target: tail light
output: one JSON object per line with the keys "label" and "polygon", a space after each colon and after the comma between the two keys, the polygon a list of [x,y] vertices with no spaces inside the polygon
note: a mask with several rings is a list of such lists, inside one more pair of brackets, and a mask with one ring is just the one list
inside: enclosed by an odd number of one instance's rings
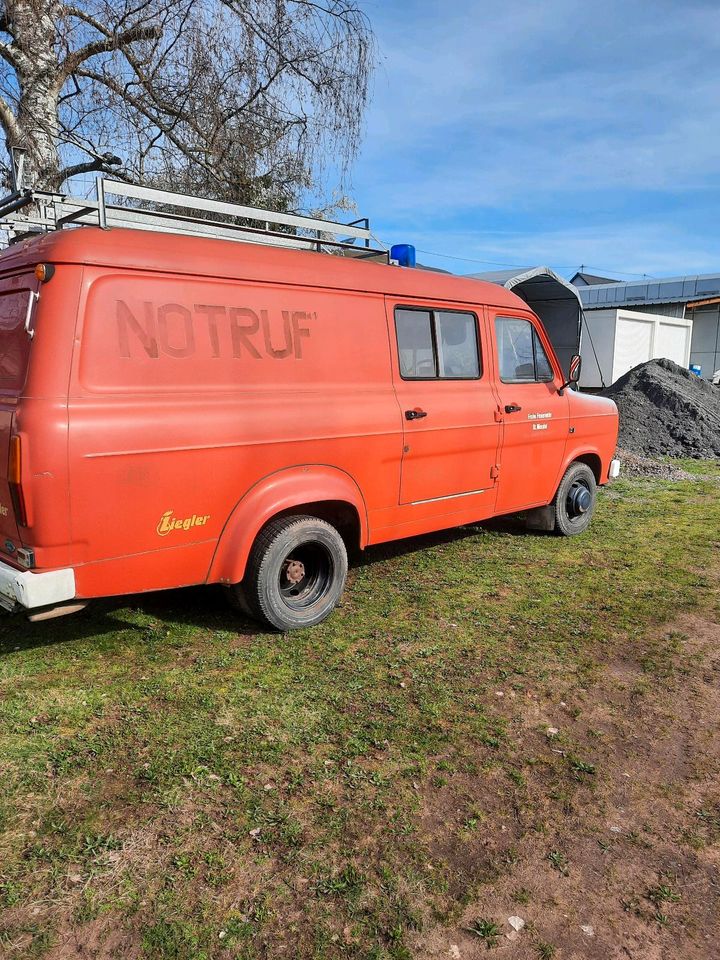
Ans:
{"label": "tail light", "polygon": [[22,451],[21,438],[15,435],[10,438],[9,470],[8,477],[10,494],[17,524],[21,526],[27,526],[27,515],[25,501],[21,483],[22,471]]}

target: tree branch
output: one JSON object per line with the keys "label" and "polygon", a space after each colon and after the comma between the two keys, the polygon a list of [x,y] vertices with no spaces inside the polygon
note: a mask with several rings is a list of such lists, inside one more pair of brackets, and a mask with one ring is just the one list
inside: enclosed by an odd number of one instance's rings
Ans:
{"label": "tree branch", "polygon": [[22,139],[22,134],[15,115],[7,101],[2,97],[0,97],[0,123],[5,133],[8,143],[12,145],[18,144]]}
{"label": "tree branch", "polygon": [[0,57],[1,57],[14,68],[18,68],[22,63],[23,59],[23,55],[14,44],[9,44],[3,41],[0,41]]}
{"label": "tree branch", "polygon": [[106,153],[91,160],[70,165],[62,169],[59,174],[59,183],[63,183],[66,180],[84,173],[99,171],[110,172],[109,168],[115,166],[122,165],[122,159],[110,153]]}
{"label": "tree branch", "polygon": [[120,50],[138,41],[158,39],[161,34],[160,28],[154,25],[148,26],[137,24],[120,33],[116,33],[88,44],[80,49],[69,53],[60,68],[56,84],[57,89],[61,89],[69,77],[84,63],[89,59],[100,54]]}
{"label": "tree branch", "polygon": [[[105,87],[110,91],[128,103],[151,123],[185,156],[193,155],[186,144],[173,132],[174,124],[166,123],[143,99],[132,94],[128,89],[113,78],[85,69],[80,69],[77,74]],[[197,163],[205,168],[206,172],[216,180],[220,179],[210,165],[202,161],[198,156],[193,157]]]}

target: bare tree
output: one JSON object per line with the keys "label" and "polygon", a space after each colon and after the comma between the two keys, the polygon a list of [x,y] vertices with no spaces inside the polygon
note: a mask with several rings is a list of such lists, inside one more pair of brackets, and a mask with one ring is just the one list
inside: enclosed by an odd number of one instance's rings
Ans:
{"label": "bare tree", "polygon": [[122,176],[140,182],[170,184],[230,199],[290,205],[300,194],[329,178],[341,183],[359,144],[374,55],[373,36],[358,0],[88,0],[71,4],[59,0],[9,0],[0,6],[0,124],[8,150],[18,146],[26,148],[26,179],[34,186],[56,190],[68,179],[90,171],[119,168]]}

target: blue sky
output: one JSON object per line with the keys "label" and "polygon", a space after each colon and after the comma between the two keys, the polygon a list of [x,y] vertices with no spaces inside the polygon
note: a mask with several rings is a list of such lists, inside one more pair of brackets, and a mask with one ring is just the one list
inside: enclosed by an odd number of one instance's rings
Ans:
{"label": "blue sky", "polygon": [[[629,278],[636,273],[657,276],[720,271],[720,1],[636,0],[579,3],[568,0],[472,0],[453,3],[437,0],[368,0],[364,3],[378,40],[380,57],[363,148],[353,170],[349,193],[383,242],[414,242],[423,262],[461,273],[495,269],[494,264],[548,264],[567,277],[582,263],[588,271]],[[449,257],[491,262],[475,263]]]}

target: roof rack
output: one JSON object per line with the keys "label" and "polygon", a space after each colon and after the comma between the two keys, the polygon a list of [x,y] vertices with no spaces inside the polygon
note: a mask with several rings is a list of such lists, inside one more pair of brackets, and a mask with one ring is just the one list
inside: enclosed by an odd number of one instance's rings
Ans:
{"label": "roof rack", "polygon": [[[388,251],[371,245],[373,239],[368,219],[362,218],[346,224],[145,187],[98,176],[96,180],[96,199],[88,199],[32,189],[18,189],[0,201],[0,230],[6,229],[10,243],[30,235],[83,225],[95,225],[105,229],[115,227],[264,244],[339,253],[349,256],[388,262]],[[109,202],[109,196],[122,202]],[[224,218],[213,220],[208,214]],[[28,206],[33,208],[20,215]]]}

